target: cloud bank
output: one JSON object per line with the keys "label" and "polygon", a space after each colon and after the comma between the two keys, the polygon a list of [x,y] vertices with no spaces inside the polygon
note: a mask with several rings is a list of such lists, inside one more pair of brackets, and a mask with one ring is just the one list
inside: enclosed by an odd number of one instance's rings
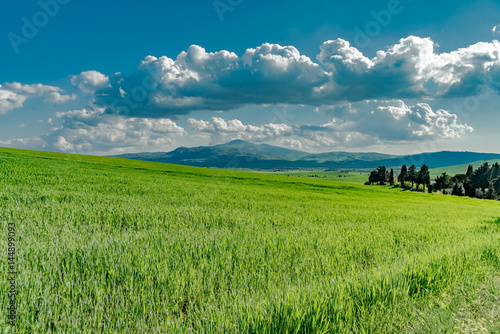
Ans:
{"label": "cloud bank", "polygon": [[153,151],[167,151],[177,147],[177,139],[188,135],[212,144],[218,144],[237,139],[241,139],[254,142],[263,142],[313,152],[364,147],[397,143],[458,138],[475,130],[468,125],[459,123],[456,115],[442,109],[434,110],[426,103],[407,105],[401,100],[390,100],[386,101],[368,101],[318,108],[315,112],[322,112],[330,121],[319,125],[301,124],[269,123],[261,125],[246,124],[238,119],[227,120],[221,117],[213,117],[209,120],[187,118],[188,131],[169,118],[137,118],[106,114],[104,108],[95,107],[55,113],[55,119],[47,119],[47,124],[59,123],[46,136],[11,140],[0,144],[9,146],[48,149],[71,153],[96,154],[116,154],[130,152]]}
{"label": "cloud bank", "polygon": [[214,117],[209,121],[190,118],[187,122],[193,130],[213,144],[223,143],[235,139],[240,139],[261,142],[273,142],[279,145],[310,151],[324,150],[330,148],[348,148],[400,142],[410,142],[418,140],[430,140],[458,138],[464,134],[472,132],[473,128],[465,124],[458,124],[457,116],[441,109],[434,111],[428,104],[420,103],[413,106],[408,106],[401,100],[378,102],[365,102],[325,108],[324,112],[333,118],[330,122],[320,125],[289,125],[281,123],[276,124],[271,123],[260,126],[247,125],[236,119],[227,121],[219,117]]}
{"label": "cloud bank", "polygon": [[319,106],[378,99],[386,100],[412,98],[425,99],[463,97],[477,94],[482,87],[492,87],[497,93],[500,86],[500,43],[495,40],[489,43],[482,42],[447,53],[437,53],[435,43],[429,38],[410,36],[385,50],[381,50],[371,59],[342,39],[323,42],[315,62],[292,46],[282,46],[275,44],[265,44],[254,49],[249,49],[241,56],[225,50],[211,53],[199,46],[193,45],[187,51],[180,53],[176,59],[148,56],[141,62],[137,71],[128,77],[119,73],[109,77],[94,71],[85,72],[73,78],[73,83],[85,92],[95,92],[96,104],[105,108],[107,113],[115,113],[130,117],[177,117],[198,110],[226,111],[252,104],[299,104]]}

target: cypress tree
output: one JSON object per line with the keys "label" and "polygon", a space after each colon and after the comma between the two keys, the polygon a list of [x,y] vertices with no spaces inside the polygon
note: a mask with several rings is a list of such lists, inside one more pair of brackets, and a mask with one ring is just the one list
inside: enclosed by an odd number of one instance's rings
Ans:
{"label": "cypress tree", "polygon": [[489,167],[489,164],[486,162],[481,166],[472,174],[471,178],[472,182],[471,182],[473,187],[476,188],[480,188],[484,194],[486,188],[488,188],[490,182],[489,178],[491,175]]}
{"label": "cypress tree", "polygon": [[493,187],[497,194],[500,194],[500,178],[499,178],[493,183]]}
{"label": "cypress tree", "polygon": [[473,180],[472,180],[474,172],[473,167],[474,166],[470,165],[469,164],[465,179],[463,183],[463,187],[466,195],[470,197],[475,197],[475,188],[473,184]]}
{"label": "cypress tree", "polygon": [[420,169],[420,170],[417,177],[417,185],[422,184],[423,186],[423,190],[425,193],[425,189],[430,183],[430,176],[429,167],[424,164]]}
{"label": "cypress tree", "polygon": [[379,172],[378,176],[379,182],[380,185],[384,185],[387,180],[387,171],[385,166],[379,166]]}
{"label": "cypress tree", "polygon": [[407,173],[406,180],[412,182],[412,189],[413,187],[415,182],[418,174],[417,175],[417,170],[415,165],[411,165],[408,170]]}
{"label": "cypress tree", "polygon": [[469,165],[468,168],[466,175],[467,177],[471,176],[473,172],[474,172],[473,167],[472,165]]}
{"label": "cypress tree", "polygon": [[406,179],[407,173],[407,166],[405,165],[403,165],[401,169],[400,173],[398,177],[398,182],[402,184],[401,185],[404,189],[404,183]]}
{"label": "cypress tree", "polygon": [[500,177],[500,166],[497,161],[497,163],[496,163],[492,166],[489,178],[491,182],[497,181],[495,180]]}

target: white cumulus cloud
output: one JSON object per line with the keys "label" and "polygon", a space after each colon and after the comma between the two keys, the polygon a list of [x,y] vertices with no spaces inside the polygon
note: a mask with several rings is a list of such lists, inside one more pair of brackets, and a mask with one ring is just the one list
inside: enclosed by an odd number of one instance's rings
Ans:
{"label": "white cumulus cloud", "polygon": [[62,125],[53,129],[49,135],[44,139],[51,144],[58,150],[65,152],[77,153],[108,154],[157,150],[166,151],[175,146],[176,138],[186,135],[186,131],[170,119],[126,118],[115,115],[106,115],[101,107],[92,109],[85,109],[56,113],[56,117],[62,120]]}
{"label": "white cumulus cloud", "polygon": [[45,140],[39,137],[28,137],[30,138],[26,138],[12,139],[4,141],[0,141],[0,145],[3,146],[7,147],[27,149],[42,150],[46,149],[49,145],[48,144]]}
{"label": "white cumulus cloud", "polygon": [[271,123],[260,126],[248,125],[243,124],[241,121],[236,119],[227,121],[219,117],[213,117],[210,121],[197,120],[192,118],[188,119],[188,123],[193,130],[206,134],[208,134],[213,142],[220,143],[236,139],[260,141],[288,136],[294,134],[293,127],[285,124],[275,124]]}
{"label": "white cumulus cloud", "polygon": [[1,141],[0,145],[11,147],[52,150],[70,153],[102,155],[150,151],[168,151],[176,147],[176,139],[187,134],[185,130],[170,119],[126,118],[121,116],[104,114],[104,108],[88,108],[55,113],[56,120],[49,118],[47,124],[55,125],[48,134],[38,137],[12,139],[7,141]]}
{"label": "white cumulus cloud", "polygon": [[76,98],[76,96],[63,95],[64,90],[58,87],[39,84],[31,84],[31,85],[14,82],[12,83],[6,83],[0,86],[0,114],[4,114],[14,109],[21,108],[28,99],[37,98],[45,98],[42,102],[60,104]]}
{"label": "white cumulus cloud", "polygon": [[86,93],[92,93],[97,90],[105,88],[109,82],[109,77],[97,71],[91,70],[93,71],[86,71],[72,77],[70,82],[75,86],[76,86],[82,91]]}
{"label": "white cumulus cloud", "polygon": [[371,136],[377,140],[383,142],[412,141],[434,139],[449,139],[458,138],[473,131],[473,128],[466,124],[458,123],[458,116],[443,109],[433,110],[427,103],[418,103],[412,106],[406,104],[401,100],[392,100],[388,101],[375,101],[363,102],[348,106],[348,108],[336,108],[331,113],[333,121],[323,126],[338,132],[355,132]]}
{"label": "white cumulus cloud", "polygon": [[325,112],[332,117],[330,122],[318,125],[307,125],[267,124],[260,126],[245,124],[238,119],[226,120],[219,117],[214,117],[209,121],[194,119],[188,119],[189,126],[202,136],[210,140],[212,144],[224,143],[231,140],[240,139],[251,141],[272,143],[282,146],[311,151],[320,151],[386,144],[389,143],[458,138],[473,131],[473,127],[459,123],[456,115],[442,109],[434,111],[428,104],[420,103],[413,106],[406,105],[402,100],[392,100],[388,101],[371,101],[326,108]]}

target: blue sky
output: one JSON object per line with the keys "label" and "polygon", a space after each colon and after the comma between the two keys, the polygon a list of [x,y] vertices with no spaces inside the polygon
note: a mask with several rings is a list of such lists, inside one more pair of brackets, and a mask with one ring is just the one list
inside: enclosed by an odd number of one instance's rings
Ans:
{"label": "blue sky", "polygon": [[177,147],[216,144],[235,139],[242,139],[315,152],[342,150],[393,153],[415,153],[423,151],[462,150],[500,153],[498,145],[500,60],[498,39],[500,35],[500,4],[490,1],[428,1],[404,0],[343,2],[318,0],[305,2],[243,0],[107,2],[68,0],[8,1],[0,3],[0,146],[95,154],[109,154],[144,151],[167,151]]}

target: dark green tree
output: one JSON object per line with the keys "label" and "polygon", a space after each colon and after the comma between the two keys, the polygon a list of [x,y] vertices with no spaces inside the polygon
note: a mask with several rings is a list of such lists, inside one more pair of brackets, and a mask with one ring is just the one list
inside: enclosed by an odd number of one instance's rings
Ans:
{"label": "dark green tree", "polygon": [[372,171],[371,171],[369,176],[369,180],[370,184],[376,183],[378,179],[378,175],[376,170]]}
{"label": "dark green tree", "polygon": [[465,179],[463,181],[463,186],[465,194],[470,197],[475,197],[475,189],[472,178],[474,173],[473,166],[469,165],[467,171],[465,175]]}
{"label": "dark green tree", "polygon": [[497,194],[500,194],[500,178],[499,178],[493,182],[493,187]]}
{"label": "dark green tree", "polygon": [[406,180],[412,183],[412,189],[416,181],[418,174],[417,170],[415,165],[411,165],[407,171]]}
{"label": "dark green tree", "polygon": [[394,172],[392,168],[391,168],[389,177],[389,181],[391,186],[394,186]]}
{"label": "dark green tree", "polygon": [[435,190],[439,190],[443,191],[446,189],[451,187],[452,186],[451,177],[446,173],[442,173],[442,175],[437,177],[435,181],[435,185],[434,186]]}
{"label": "dark green tree", "polygon": [[379,166],[378,171],[379,184],[381,185],[385,185],[386,180],[387,182],[387,177],[388,175],[387,170],[385,166]]}
{"label": "dark green tree", "polygon": [[455,176],[451,177],[451,179],[450,180],[452,184],[455,183],[463,184],[467,178],[466,174],[456,174]]}
{"label": "dark green tree", "polygon": [[489,178],[491,182],[495,182],[500,176],[500,164],[497,162],[492,166]]}
{"label": "dark green tree", "polygon": [[484,194],[486,187],[487,189],[490,183],[490,179],[489,179],[491,175],[489,165],[486,161],[485,163],[476,170],[470,177],[471,180],[471,184],[475,189],[480,188]]}
{"label": "dark green tree", "polygon": [[370,184],[379,182],[380,185],[384,185],[386,181],[387,181],[389,177],[389,173],[387,171],[385,166],[379,166],[378,168],[370,173],[369,180]]}
{"label": "dark green tree", "polygon": [[404,183],[406,179],[407,171],[407,166],[405,165],[403,165],[401,169],[400,173],[398,177],[398,182],[402,184],[401,185],[404,189]]}
{"label": "dark green tree", "polygon": [[474,172],[473,167],[474,166],[470,165],[469,164],[468,169],[466,173],[466,176],[471,176],[473,172]]}
{"label": "dark green tree", "polygon": [[495,200],[499,197],[498,196],[494,188],[493,183],[490,183],[489,188],[488,186],[488,191],[484,194],[484,198],[486,199]]}
{"label": "dark green tree", "polygon": [[417,187],[418,189],[418,185],[422,184],[423,186],[423,191],[425,192],[426,185],[427,186],[429,186],[431,180],[430,177],[430,173],[429,168],[428,166],[424,164],[420,169],[419,173],[418,174],[416,184],[417,182]]}
{"label": "dark green tree", "polygon": [[452,191],[452,195],[459,196],[463,196],[463,189],[461,185],[457,182],[455,182]]}

